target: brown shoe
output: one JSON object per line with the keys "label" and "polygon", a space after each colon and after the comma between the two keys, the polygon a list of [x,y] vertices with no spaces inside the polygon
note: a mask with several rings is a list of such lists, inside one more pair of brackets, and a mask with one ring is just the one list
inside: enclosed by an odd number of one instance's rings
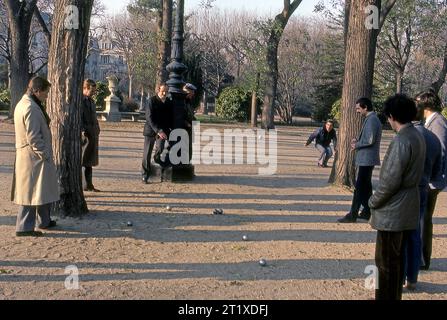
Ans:
{"label": "brown shoe", "polygon": [[27,231],[23,232],[16,232],[16,236],[19,237],[30,236],[35,237],[39,237],[43,236],[43,233],[39,231]]}

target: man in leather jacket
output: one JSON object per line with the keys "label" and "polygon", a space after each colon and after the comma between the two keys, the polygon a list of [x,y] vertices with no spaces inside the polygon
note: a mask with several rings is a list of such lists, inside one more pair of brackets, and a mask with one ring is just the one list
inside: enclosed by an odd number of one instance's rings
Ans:
{"label": "man in leather jacket", "polygon": [[376,252],[375,259],[378,270],[378,287],[376,291],[376,300],[401,300],[404,275],[405,248],[410,232],[416,229],[419,221],[420,200],[418,187],[423,175],[426,149],[425,141],[423,135],[413,126],[412,121],[416,115],[416,107],[414,101],[403,95],[399,94],[389,98],[385,103],[384,113],[396,134],[388,148],[382,164],[378,186],[369,200],[371,211],[370,225],[377,230]]}

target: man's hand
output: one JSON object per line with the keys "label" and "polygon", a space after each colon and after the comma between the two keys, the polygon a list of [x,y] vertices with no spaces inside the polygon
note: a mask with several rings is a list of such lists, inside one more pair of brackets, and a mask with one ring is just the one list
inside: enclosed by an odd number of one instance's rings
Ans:
{"label": "man's hand", "polygon": [[357,138],[356,140],[355,138],[351,140],[351,149],[354,150],[355,150],[355,146],[357,142]]}
{"label": "man's hand", "polygon": [[167,135],[162,131],[158,133],[158,135],[161,139],[166,140],[167,140]]}

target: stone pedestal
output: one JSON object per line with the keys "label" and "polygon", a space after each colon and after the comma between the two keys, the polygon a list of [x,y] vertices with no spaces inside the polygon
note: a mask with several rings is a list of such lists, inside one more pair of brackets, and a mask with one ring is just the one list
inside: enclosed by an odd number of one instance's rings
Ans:
{"label": "stone pedestal", "polygon": [[105,111],[107,114],[107,121],[113,122],[117,122],[121,121],[121,114],[119,110],[120,104],[121,106],[121,101],[116,95],[117,92],[119,79],[114,75],[112,74],[106,78],[109,82],[108,86],[109,90],[111,93],[105,100],[106,104]]}
{"label": "stone pedestal", "polygon": [[120,122],[121,120],[121,114],[119,110],[119,107],[121,103],[121,100],[117,97],[113,95],[111,95],[105,99],[106,104],[105,109],[106,114],[107,112],[106,121],[113,122]]}
{"label": "stone pedestal", "polygon": [[173,182],[186,182],[191,181],[194,179],[195,173],[194,165],[188,164],[181,165],[177,165],[172,167],[172,171],[171,180]]}

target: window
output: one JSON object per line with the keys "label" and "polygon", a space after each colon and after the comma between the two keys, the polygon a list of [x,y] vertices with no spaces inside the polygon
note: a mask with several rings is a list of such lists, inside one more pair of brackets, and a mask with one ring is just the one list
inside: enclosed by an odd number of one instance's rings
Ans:
{"label": "window", "polygon": [[110,63],[110,56],[106,55],[102,55],[101,58],[101,63],[106,64]]}

